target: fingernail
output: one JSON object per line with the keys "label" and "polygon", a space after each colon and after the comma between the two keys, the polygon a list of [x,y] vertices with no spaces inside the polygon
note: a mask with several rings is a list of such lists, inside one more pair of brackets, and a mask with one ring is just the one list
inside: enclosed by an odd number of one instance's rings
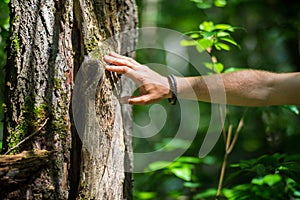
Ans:
{"label": "fingernail", "polygon": [[110,55],[105,55],[104,58],[105,61],[110,62],[113,60],[113,57],[109,56]]}

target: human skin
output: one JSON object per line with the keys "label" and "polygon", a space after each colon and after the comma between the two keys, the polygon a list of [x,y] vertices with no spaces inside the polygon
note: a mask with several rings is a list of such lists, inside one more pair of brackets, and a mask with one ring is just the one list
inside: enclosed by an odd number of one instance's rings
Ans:
{"label": "human skin", "polygon": [[[288,73],[275,73],[258,70],[242,70],[240,71],[206,76],[184,77],[175,77],[177,84],[178,98],[189,99],[207,102],[243,106],[259,106],[282,105],[300,105],[300,72]],[[124,74],[134,80],[139,85],[139,95],[123,98],[124,103],[143,105],[154,103],[166,98],[169,98],[173,95],[167,78],[155,72],[146,66],[139,63],[131,58],[111,52],[110,54],[104,56],[104,60],[110,64],[105,67],[109,71]],[[226,99],[222,94],[226,95]]]}

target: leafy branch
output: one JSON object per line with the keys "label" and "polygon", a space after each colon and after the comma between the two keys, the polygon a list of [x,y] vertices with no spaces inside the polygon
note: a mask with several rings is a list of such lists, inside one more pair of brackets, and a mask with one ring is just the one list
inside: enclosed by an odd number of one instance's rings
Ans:
{"label": "leafy branch", "polygon": [[[198,52],[201,53],[205,51],[209,54],[211,58],[211,62],[204,63],[205,67],[213,72],[218,74],[224,72],[224,65],[220,62],[218,60],[216,56],[213,52],[214,49],[219,51],[223,50],[227,51],[231,50],[230,45],[240,47],[231,35],[238,28],[232,26],[228,24],[215,24],[210,21],[205,21],[199,25],[199,31],[194,31],[186,33],[192,40],[182,40],[180,45],[187,46],[195,46]],[[229,119],[229,109],[227,106],[227,114],[228,126],[227,130],[223,126],[222,132],[224,140],[225,146],[225,151],[221,168],[218,185],[216,193],[216,197],[219,198],[221,194],[223,182],[224,178],[229,154],[231,153],[235,145],[242,128],[244,124],[244,119],[246,110],[240,119],[237,127],[233,135],[233,125]],[[219,111],[220,119],[223,119],[224,114],[220,106]],[[221,123],[224,124],[224,121]]]}

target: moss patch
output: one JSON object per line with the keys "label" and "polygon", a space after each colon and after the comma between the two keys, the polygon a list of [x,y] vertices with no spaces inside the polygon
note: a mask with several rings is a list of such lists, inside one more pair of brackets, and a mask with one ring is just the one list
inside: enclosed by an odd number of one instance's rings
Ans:
{"label": "moss patch", "polygon": [[[36,106],[34,100],[33,100],[29,97],[28,96],[25,100],[24,106],[22,110],[23,117],[22,120],[18,126],[12,130],[7,139],[9,149],[15,146],[23,140],[24,138],[32,133],[37,130],[46,119],[47,117],[47,113],[46,111],[47,107],[45,103],[42,104],[38,106]],[[20,152],[20,148],[17,148],[10,153],[16,153]]]}
{"label": "moss patch", "polygon": [[11,50],[12,54],[16,55],[19,50],[20,46],[20,42],[19,38],[17,34],[13,34],[10,38],[11,44]]}
{"label": "moss patch", "polygon": [[90,37],[88,41],[85,45],[86,50],[88,51],[92,51],[97,49],[98,47],[98,40],[96,36],[94,35]]}
{"label": "moss patch", "polygon": [[18,16],[15,16],[12,20],[11,25],[12,23],[12,27],[11,32],[12,33],[9,39],[10,43],[10,48],[12,55],[16,55],[18,52],[20,48],[20,39],[18,35],[19,34],[15,32],[13,24],[14,25],[18,20]]}

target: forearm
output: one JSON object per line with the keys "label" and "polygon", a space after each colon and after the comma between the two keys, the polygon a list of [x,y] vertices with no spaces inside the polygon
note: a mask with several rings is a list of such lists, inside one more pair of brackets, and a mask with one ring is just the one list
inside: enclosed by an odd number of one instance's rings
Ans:
{"label": "forearm", "polygon": [[179,98],[183,98],[215,103],[244,106],[261,106],[287,104],[300,104],[299,94],[300,78],[298,73],[277,74],[264,71],[252,70],[244,70],[242,71],[208,76],[192,77],[182,78],[177,76],[178,86],[178,92]]}

